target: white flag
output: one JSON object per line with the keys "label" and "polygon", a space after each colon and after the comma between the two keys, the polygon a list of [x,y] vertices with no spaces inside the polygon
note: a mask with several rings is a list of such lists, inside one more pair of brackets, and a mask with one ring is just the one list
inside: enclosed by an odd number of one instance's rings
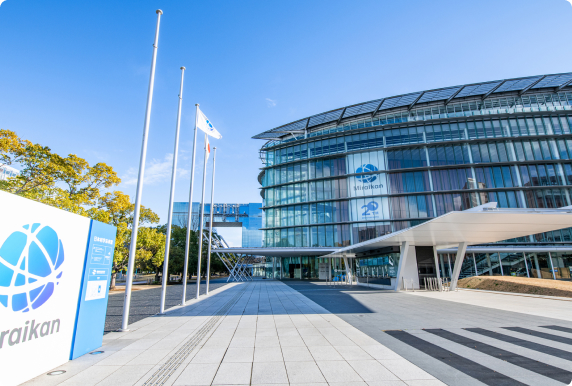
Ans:
{"label": "white flag", "polygon": [[219,133],[208,119],[202,112],[199,107],[198,111],[197,124],[198,128],[206,133],[207,135],[212,136],[217,139],[221,139],[222,137],[220,133]]}
{"label": "white flag", "polygon": [[205,145],[205,149],[207,153],[206,159],[207,157],[207,160],[210,156],[211,148],[210,149],[210,144],[208,140],[208,136],[205,136],[205,141],[206,139]]}

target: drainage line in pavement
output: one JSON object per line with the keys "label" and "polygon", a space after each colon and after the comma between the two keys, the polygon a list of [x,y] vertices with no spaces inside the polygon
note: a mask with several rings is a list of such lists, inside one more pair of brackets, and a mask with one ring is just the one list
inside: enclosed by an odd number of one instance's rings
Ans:
{"label": "drainage line in pavement", "polygon": [[163,385],[198,345],[226,313],[228,313],[232,307],[245,292],[247,285],[213,315],[187,342],[144,383],[145,386],[150,386]]}

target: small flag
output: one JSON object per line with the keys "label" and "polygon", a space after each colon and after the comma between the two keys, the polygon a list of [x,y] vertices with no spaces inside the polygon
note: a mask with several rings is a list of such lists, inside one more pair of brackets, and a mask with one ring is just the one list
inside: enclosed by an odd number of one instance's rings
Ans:
{"label": "small flag", "polygon": [[210,144],[208,140],[208,136],[205,136],[205,141],[206,139],[205,145],[205,149],[207,153],[207,158],[206,156],[207,160],[210,156],[211,148],[210,149]]}
{"label": "small flag", "polygon": [[217,139],[221,139],[222,138],[221,134],[217,131],[208,118],[204,115],[200,109],[198,109],[197,126],[200,130],[204,131],[207,135],[212,136]]}

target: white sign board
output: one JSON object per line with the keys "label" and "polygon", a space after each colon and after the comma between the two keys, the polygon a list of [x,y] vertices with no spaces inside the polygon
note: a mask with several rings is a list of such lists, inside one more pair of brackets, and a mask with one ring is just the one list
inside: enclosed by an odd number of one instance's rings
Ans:
{"label": "white sign board", "polygon": [[73,334],[90,224],[90,219],[0,191],[0,344],[1,384],[6,386],[17,385],[68,361]]}
{"label": "white sign board", "polygon": [[348,174],[361,173],[372,173],[370,174],[359,174],[355,176],[351,176],[347,178],[348,188],[348,193],[349,197],[362,197],[366,196],[388,194],[386,173],[378,173],[382,170],[386,170],[385,163],[385,155],[384,151],[370,152],[351,154],[346,157],[346,165]]}
{"label": "white sign board", "polygon": [[327,263],[319,263],[319,280],[325,280],[328,278],[329,264]]}

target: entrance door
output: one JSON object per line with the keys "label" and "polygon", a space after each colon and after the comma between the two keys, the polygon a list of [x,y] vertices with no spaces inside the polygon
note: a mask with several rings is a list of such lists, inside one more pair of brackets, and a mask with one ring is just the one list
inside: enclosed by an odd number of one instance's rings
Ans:
{"label": "entrance door", "polygon": [[436,277],[436,272],[434,259],[433,252],[433,247],[421,246],[416,246],[415,248],[418,271],[419,281],[420,288],[425,288],[425,278],[432,278]]}

